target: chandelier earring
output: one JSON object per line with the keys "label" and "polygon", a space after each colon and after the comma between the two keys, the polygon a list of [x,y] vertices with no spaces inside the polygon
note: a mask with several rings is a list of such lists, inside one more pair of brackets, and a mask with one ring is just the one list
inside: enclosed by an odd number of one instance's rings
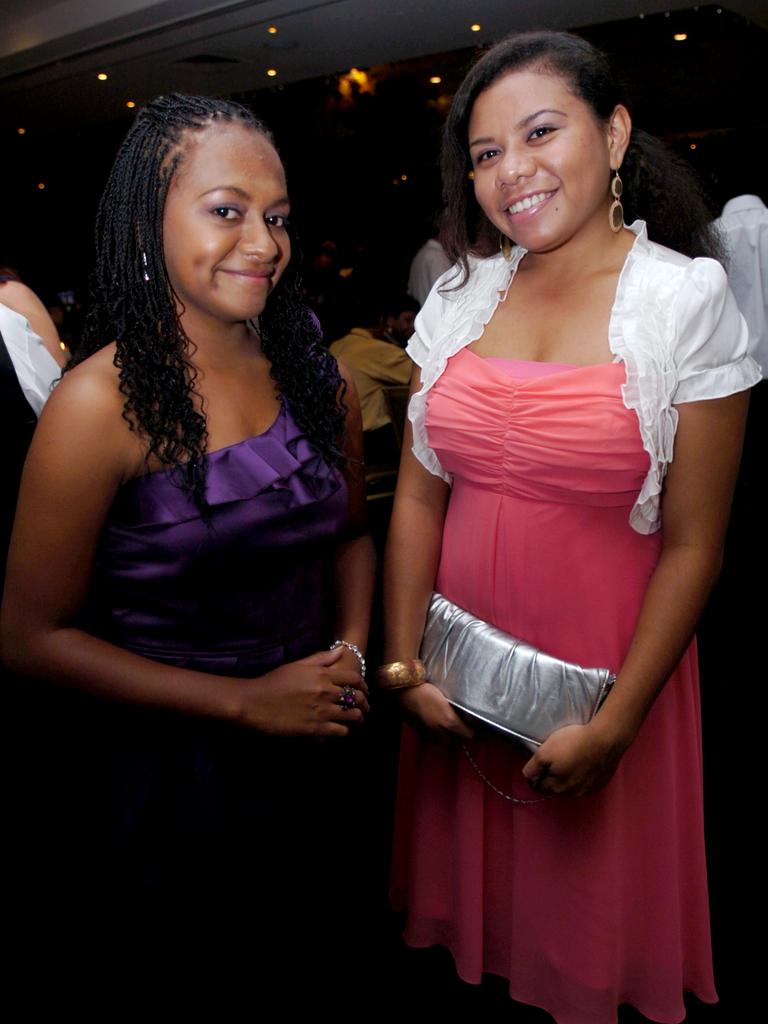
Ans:
{"label": "chandelier earring", "polygon": [[610,188],[613,199],[609,212],[609,223],[613,232],[619,232],[622,228],[624,224],[624,211],[621,201],[621,197],[623,189],[623,184],[619,174],[618,169],[615,169]]}
{"label": "chandelier earring", "polygon": [[512,259],[512,244],[509,238],[505,234],[500,234],[500,251],[505,260],[508,262]]}

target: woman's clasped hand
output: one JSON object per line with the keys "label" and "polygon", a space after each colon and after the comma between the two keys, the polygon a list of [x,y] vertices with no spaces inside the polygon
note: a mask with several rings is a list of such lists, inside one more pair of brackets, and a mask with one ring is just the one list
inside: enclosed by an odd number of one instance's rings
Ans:
{"label": "woman's clasped hand", "polygon": [[233,716],[237,721],[274,735],[297,736],[345,736],[355,724],[362,723],[369,710],[368,689],[358,670],[357,663],[349,665],[350,657],[342,648],[319,652],[298,661],[285,664],[248,683],[234,683],[232,687],[238,706]]}

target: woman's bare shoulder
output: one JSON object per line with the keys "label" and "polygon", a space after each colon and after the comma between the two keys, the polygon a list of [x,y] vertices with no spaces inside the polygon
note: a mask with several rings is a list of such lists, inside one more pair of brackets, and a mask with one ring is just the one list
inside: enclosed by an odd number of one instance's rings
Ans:
{"label": "woman's bare shoulder", "polygon": [[44,439],[60,434],[68,439],[71,448],[79,446],[92,457],[100,457],[119,465],[121,476],[129,477],[140,471],[144,455],[140,439],[130,427],[124,416],[125,398],[119,388],[119,373],[114,364],[115,345],[105,347],[66,373],[54,389],[41,415],[38,431]]}
{"label": "woman's bare shoulder", "polygon": [[116,412],[121,416],[125,398],[120,392],[118,371],[114,364],[114,345],[109,345],[94,354],[64,374],[54,389],[42,415],[50,414],[51,409],[58,410],[65,406],[68,413],[87,420],[98,421],[104,416],[109,417]]}

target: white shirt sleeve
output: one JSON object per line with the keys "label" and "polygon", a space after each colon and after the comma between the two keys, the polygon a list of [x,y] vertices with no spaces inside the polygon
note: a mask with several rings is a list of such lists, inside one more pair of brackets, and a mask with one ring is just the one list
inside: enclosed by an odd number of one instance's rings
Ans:
{"label": "white shirt sleeve", "polygon": [[24,317],[0,302],[0,330],[20,386],[25,397],[38,417],[50,393],[52,383],[61,375],[61,369],[46,348],[41,338],[33,331],[25,317]]}
{"label": "white shirt sleeve", "polygon": [[740,313],[723,268],[715,260],[699,258],[692,261],[687,267],[674,309],[674,330],[676,339],[674,356],[679,381],[672,397],[673,404],[723,397],[750,388],[759,378],[759,369],[748,354],[749,337],[747,325]]}

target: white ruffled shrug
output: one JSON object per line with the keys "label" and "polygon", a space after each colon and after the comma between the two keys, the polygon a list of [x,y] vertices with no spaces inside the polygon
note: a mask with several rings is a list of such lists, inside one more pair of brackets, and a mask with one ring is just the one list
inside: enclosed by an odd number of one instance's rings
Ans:
{"label": "white ruffled shrug", "polygon": [[[701,258],[693,260],[648,240],[645,222],[637,221],[629,227],[637,236],[620,275],[609,325],[609,346],[616,360],[626,364],[626,381],[622,388],[623,403],[637,414],[642,442],[650,458],[650,468],[629,517],[630,526],[644,535],[660,528],[660,497],[666,468],[672,460],[678,418],[674,404],[723,397],[747,389],[760,380],[760,369],[747,353],[749,333],[728,286],[725,271],[716,260]],[[413,453],[429,471],[451,482],[428,442],[425,423],[427,394],[442,373],[449,358],[478,338],[508,289],[526,249],[515,247],[509,262],[499,255],[485,259],[469,258],[470,276],[464,288],[439,292],[445,284],[449,289],[457,268],[450,269],[435,284],[416,321],[416,329],[406,351],[421,369],[422,388],[411,399],[409,410],[414,436]]]}

